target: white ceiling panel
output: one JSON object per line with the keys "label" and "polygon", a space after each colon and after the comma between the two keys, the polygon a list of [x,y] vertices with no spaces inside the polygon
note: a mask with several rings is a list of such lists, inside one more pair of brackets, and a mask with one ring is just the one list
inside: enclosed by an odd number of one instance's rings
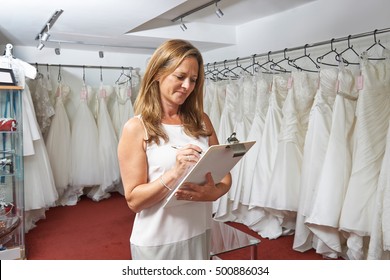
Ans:
{"label": "white ceiling panel", "polygon": [[[50,36],[49,41],[45,43],[46,47],[56,48],[60,42],[62,48],[83,49],[91,49],[103,46],[107,48],[111,46],[122,51],[132,53],[143,50],[152,51],[163,41],[170,38],[180,38],[197,41],[204,50],[211,50],[236,43],[234,37],[235,27],[248,22],[306,4],[316,0],[220,0],[217,5],[225,13],[221,19],[215,15],[215,5],[213,4],[184,18],[183,21],[192,28],[184,32],[171,20],[177,17],[210,1],[210,0],[71,0],[36,0],[32,1],[18,0],[3,2],[0,9],[0,45],[8,43],[21,46],[36,46],[38,42],[35,38],[56,11],[62,8],[63,12],[53,26],[50,26]],[[230,35],[224,37],[216,35],[221,33]]]}

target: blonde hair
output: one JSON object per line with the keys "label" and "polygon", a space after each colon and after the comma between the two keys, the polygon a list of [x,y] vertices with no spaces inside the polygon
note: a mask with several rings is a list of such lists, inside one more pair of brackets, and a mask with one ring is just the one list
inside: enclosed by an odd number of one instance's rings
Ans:
{"label": "blonde hair", "polygon": [[163,114],[160,95],[158,79],[167,76],[175,71],[185,58],[190,57],[194,57],[198,62],[198,73],[196,83],[193,91],[179,108],[179,112],[185,133],[196,138],[200,136],[208,136],[212,133],[206,131],[202,120],[203,114],[203,97],[204,75],[204,68],[203,59],[198,49],[188,42],[183,40],[173,39],[165,42],[156,50],[150,59],[146,68],[145,74],[141,82],[140,89],[134,104],[134,110],[136,115],[141,115],[149,137],[148,142],[155,142],[159,144],[161,138],[167,141],[168,137],[161,124],[162,114]]}

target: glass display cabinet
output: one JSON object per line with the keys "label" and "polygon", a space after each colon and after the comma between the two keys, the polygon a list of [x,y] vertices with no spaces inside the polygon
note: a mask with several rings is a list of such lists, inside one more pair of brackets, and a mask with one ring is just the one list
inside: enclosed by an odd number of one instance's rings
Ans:
{"label": "glass display cabinet", "polygon": [[6,86],[0,85],[0,134],[1,138],[0,149],[0,260],[25,259],[25,241],[24,218],[24,181],[23,160],[22,99],[22,88],[17,86]]}

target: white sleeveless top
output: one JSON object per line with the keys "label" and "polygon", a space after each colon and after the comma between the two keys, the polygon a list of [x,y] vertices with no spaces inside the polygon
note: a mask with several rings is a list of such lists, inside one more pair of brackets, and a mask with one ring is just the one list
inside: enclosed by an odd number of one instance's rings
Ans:
{"label": "white sleeveless top", "polygon": [[[211,227],[212,211],[212,206],[211,202],[192,202],[177,206],[162,208],[162,205],[165,200],[164,198],[161,202],[136,214],[131,236],[130,241],[133,244],[139,246],[157,246],[164,245],[186,240],[202,234]],[[155,144],[148,144],[146,150],[148,169],[148,182],[156,180],[165,172],[174,166],[176,158],[176,150],[171,147],[173,145],[183,146],[190,143],[197,145],[202,149],[206,150],[208,146],[208,137],[202,137],[196,139],[185,134],[184,130],[182,125],[172,125],[162,124],[170,140],[166,143],[162,140],[159,145]]]}

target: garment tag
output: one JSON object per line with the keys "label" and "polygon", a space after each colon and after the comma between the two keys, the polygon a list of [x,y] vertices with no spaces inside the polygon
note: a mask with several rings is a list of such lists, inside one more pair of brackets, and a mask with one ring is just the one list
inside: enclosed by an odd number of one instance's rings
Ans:
{"label": "garment tag", "polygon": [[363,76],[361,75],[360,74],[357,78],[357,83],[356,85],[358,90],[362,90],[363,88]]}
{"label": "garment tag", "polygon": [[56,91],[55,97],[56,96],[57,97],[61,96],[61,91],[59,87],[58,87]]}
{"label": "garment tag", "polygon": [[83,100],[87,100],[87,91],[84,89],[83,88],[80,94],[80,98]]}
{"label": "garment tag", "polygon": [[100,97],[102,98],[106,98],[107,97],[107,93],[105,89],[101,89],[100,92]]}
{"label": "garment tag", "polygon": [[293,78],[291,75],[288,79],[287,88],[290,89],[292,88]]}

